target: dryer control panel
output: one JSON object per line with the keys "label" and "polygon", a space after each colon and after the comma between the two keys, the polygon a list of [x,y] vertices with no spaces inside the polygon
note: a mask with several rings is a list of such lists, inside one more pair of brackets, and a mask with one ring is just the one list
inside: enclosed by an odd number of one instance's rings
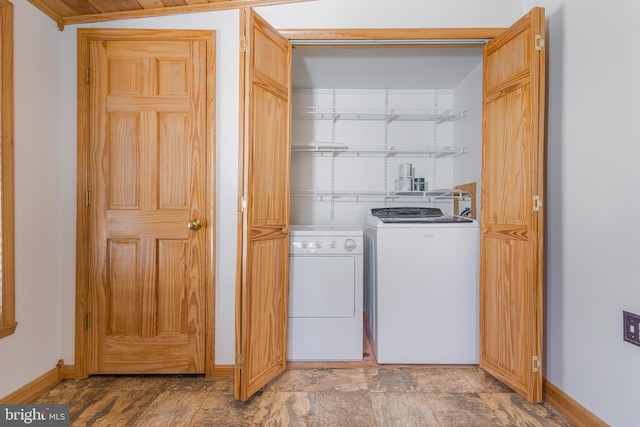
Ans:
{"label": "dryer control panel", "polygon": [[356,253],[362,253],[363,239],[361,236],[353,236],[349,237],[341,236],[309,236],[297,237],[291,236],[290,241],[290,254],[333,254]]}

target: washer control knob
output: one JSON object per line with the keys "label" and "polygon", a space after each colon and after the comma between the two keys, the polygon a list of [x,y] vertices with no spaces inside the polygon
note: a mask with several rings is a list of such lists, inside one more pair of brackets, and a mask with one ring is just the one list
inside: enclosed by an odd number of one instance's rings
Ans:
{"label": "washer control knob", "polygon": [[304,241],[301,245],[302,249],[307,249],[309,246],[308,242]]}
{"label": "washer control knob", "polygon": [[335,249],[337,248],[337,244],[335,240],[333,242],[332,240],[330,245],[331,249]]}
{"label": "washer control knob", "polygon": [[322,246],[322,241],[316,241],[315,244],[315,248],[319,249],[322,248],[323,244]]}
{"label": "washer control knob", "polygon": [[352,250],[356,248],[356,243],[354,239],[346,239],[344,244],[344,248],[347,250]]}

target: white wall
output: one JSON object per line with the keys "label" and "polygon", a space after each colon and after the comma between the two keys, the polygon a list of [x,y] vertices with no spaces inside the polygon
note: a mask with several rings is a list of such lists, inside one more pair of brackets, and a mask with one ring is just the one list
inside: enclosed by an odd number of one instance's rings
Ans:
{"label": "white wall", "polygon": [[[321,0],[306,3],[259,8],[259,12],[278,28],[331,27],[506,27],[534,5],[547,7],[548,103],[548,179],[546,203],[547,227],[547,312],[545,374],[549,380],[612,426],[635,426],[637,402],[634,385],[640,383],[639,348],[622,341],[621,310],[640,312],[640,296],[636,268],[640,251],[640,223],[634,220],[640,201],[636,196],[639,179],[640,136],[637,102],[640,97],[637,19],[640,3],[614,0],[605,5],[594,0],[456,0],[448,1]],[[26,2],[16,0],[16,275],[18,328],[16,334],[0,340],[0,397],[52,368],[59,357],[73,363],[73,327],[75,259],[75,27],[57,33],[54,22]],[[210,28],[218,30],[217,60],[218,228],[216,361],[221,364],[233,363],[233,348],[235,269],[235,219],[238,83],[237,12],[220,12],[90,25],[96,27]]]}
{"label": "white wall", "polygon": [[[119,21],[85,26],[120,28],[182,28],[215,29],[217,33],[217,136],[218,156],[217,160],[218,204],[217,215],[218,223],[216,289],[216,364],[233,364],[234,359],[236,230],[237,160],[239,60],[238,43],[239,28],[237,11],[224,11],[167,17]],[[320,0],[312,2],[259,8],[258,12],[277,28],[382,26],[395,27],[414,27],[505,26],[522,16],[522,6],[509,0],[489,0],[490,7],[479,8],[473,0],[456,0],[454,5],[443,6],[439,3],[416,0],[405,0],[393,3],[393,8],[384,0],[354,0],[347,2],[336,0]],[[61,83],[69,96],[62,101],[63,107],[62,127],[69,132],[63,139],[75,140],[75,100],[76,35],[75,26],[64,29],[63,36]],[[67,316],[63,325],[65,339],[64,360],[73,360],[73,317]],[[69,183],[69,191],[75,187],[75,163],[65,168],[64,181]],[[70,280],[65,286],[65,302],[72,303],[74,284]],[[366,19],[361,12],[365,9],[375,18]],[[71,259],[65,270],[71,272],[75,265]],[[461,7],[466,4],[470,13],[460,14]],[[70,222],[68,233],[76,233]],[[75,153],[68,152],[69,159],[75,158]],[[75,205],[69,205],[67,210],[72,211]],[[485,10],[501,11],[490,13]]]}
{"label": "white wall", "polygon": [[[55,367],[61,352],[61,332],[60,317],[64,310],[73,310],[73,305],[64,307],[60,298],[62,262],[67,255],[60,250],[63,238],[74,241],[74,234],[62,235],[60,226],[62,202],[59,197],[63,192],[60,180],[60,122],[59,118],[60,80],[60,37],[55,25],[50,25],[52,20],[25,1],[14,2],[15,130],[15,187],[16,317],[18,324],[15,334],[0,340],[0,398]],[[71,209],[69,215],[73,217],[75,212]]]}
{"label": "white wall", "polygon": [[505,27],[522,15],[524,8],[522,0],[474,0],[449,0],[445,1],[427,0],[317,0],[303,3],[255,8],[272,26],[282,29],[305,28],[437,28],[460,27]]}
{"label": "white wall", "polygon": [[638,425],[638,401],[637,386],[640,382],[640,348],[622,341],[622,310],[640,313],[640,290],[638,268],[640,253],[640,223],[636,219],[640,204],[638,189],[640,182],[640,135],[638,101],[640,97],[640,58],[637,44],[640,34],[637,18],[640,13],[640,2],[616,0],[605,3],[594,0],[528,0],[531,5],[537,4],[546,8],[547,23],[548,87],[548,169],[546,213],[547,217],[547,314],[545,375],[554,384],[613,427]]}

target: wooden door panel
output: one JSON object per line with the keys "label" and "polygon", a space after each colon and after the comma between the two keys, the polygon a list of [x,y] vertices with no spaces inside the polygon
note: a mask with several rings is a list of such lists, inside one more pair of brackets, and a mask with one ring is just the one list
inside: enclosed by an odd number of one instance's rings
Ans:
{"label": "wooden door panel", "polygon": [[125,237],[134,234],[141,238],[148,237],[161,236],[166,239],[187,239],[189,236],[189,231],[186,225],[185,219],[187,216],[184,210],[163,210],[161,217],[159,217],[152,212],[148,212],[129,209],[130,210],[111,210],[106,214],[105,223],[109,230],[111,237]]}
{"label": "wooden door panel", "polygon": [[207,259],[207,234],[205,230],[191,231],[186,227],[190,220],[199,219],[206,225],[208,214],[206,137],[209,133],[207,120],[207,58],[212,45],[206,40],[132,40],[95,41],[90,46],[93,77],[91,92],[92,141],[90,145],[90,170],[93,198],[91,206],[91,243],[92,247],[90,311],[96,315],[90,333],[96,348],[94,373],[203,373],[205,369],[206,280],[209,276]]}
{"label": "wooden door panel", "polygon": [[[179,356],[184,353],[184,349],[189,347],[189,339],[182,337],[174,337],[159,343],[158,339],[116,336],[111,338],[103,350],[105,362],[102,367],[105,371],[124,374],[134,373],[139,374],[193,373],[191,363],[185,358]],[[135,371],[131,369],[132,365],[136,367]],[[162,365],[162,369],[157,368]],[[133,372],[125,372],[129,370]]]}
{"label": "wooden door panel", "polygon": [[[189,61],[191,57],[191,52],[189,48],[185,47],[184,40],[179,40],[177,37],[172,40],[162,40],[162,35],[150,44],[145,41],[139,41],[135,43],[134,37],[123,40],[109,40],[106,50],[107,54],[110,58],[121,59],[127,59],[133,62],[147,62],[151,63],[159,60],[166,59],[171,60],[181,58]],[[152,85],[145,84],[146,88]],[[133,77],[139,77],[135,73]],[[190,37],[186,35],[185,39]]]}
{"label": "wooden door panel", "polygon": [[544,9],[534,8],[531,12],[486,46],[484,53],[482,188],[481,215],[480,322],[480,365],[533,403],[542,400],[542,370],[538,364],[542,356],[543,276],[542,237],[543,213],[536,201],[543,198],[544,182],[544,50],[538,38],[544,38]]}
{"label": "wooden door panel", "polygon": [[263,21],[251,29],[251,37],[253,68],[255,83],[263,82],[269,89],[280,93],[281,97],[287,98],[288,94],[288,88],[290,84],[290,70],[281,66],[290,61],[290,46],[289,42],[278,34],[274,38],[274,30]]}
{"label": "wooden door panel", "polygon": [[139,174],[140,140],[141,119],[141,113],[108,113],[108,120],[109,132],[108,137],[109,154],[107,197],[109,209],[140,209],[139,190],[141,186]]}
{"label": "wooden door panel", "polygon": [[496,44],[487,49],[488,59],[486,66],[489,73],[484,76],[487,92],[492,92],[496,90],[507,82],[519,81],[519,74],[529,74],[530,58],[533,46],[530,46],[531,34],[530,29],[525,29],[509,40],[509,46]]}
{"label": "wooden door panel", "polygon": [[190,165],[190,148],[188,131],[191,127],[190,118],[188,114],[180,112],[164,112],[158,114],[158,171],[157,182],[159,186],[158,194],[159,198],[158,209],[188,209],[190,189],[186,186],[177,186],[176,183],[180,181],[182,177],[189,176]]}
{"label": "wooden door panel", "polygon": [[141,251],[139,239],[110,239],[107,244],[108,248],[107,271],[107,281],[105,292],[105,304],[108,311],[108,323],[109,327],[108,334],[114,336],[132,336],[139,337],[143,336],[142,325],[142,311],[133,311],[129,309],[129,304],[139,307],[143,305],[143,296],[142,287],[137,285],[138,273],[138,255]]}
{"label": "wooden door panel", "polygon": [[255,167],[251,169],[252,175],[249,183],[252,196],[251,211],[249,217],[253,226],[278,226],[282,229],[287,228],[286,215],[289,194],[271,190],[287,188],[288,174],[284,172],[288,169],[287,161],[288,155],[285,151],[289,145],[282,143],[288,135],[285,123],[280,123],[273,118],[288,116],[288,101],[260,86],[255,86],[254,97],[256,107],[253,111],[255,135],[260,135],[260,139],[251,148],[250,154],[252,161],[266,167]]}
{"label": "wooden door panel", "polygon": [[244,115],[241,128],[241,194],[247,205],[241,219],[238,286],[237,290],[236,339],[237,359],[235,385],[235,399],[246,400],[286,368],[286,335],[288,280],[289,168],[290,144],[289,137],[291,48],[289,42],[250,9],[243,9],[241,20],[241,30],[247,42],[245,52],[241,57],[241,72],[244,80],[241,89]]}
{"label": "wooden door panel", "polygon": [[[248,381],[247,388],[250,395],[259,390],[268,381],[282,371],[282,367],[286,362],[281,346],[281,337],[286,334],[285,325],[282,321],[281,314],[286,308],[287,303],[283,298],[287,291],[282,287],[287,285],[282,279],[285,266],[282,261],[283,257],[288,254],[287,240],[282,238],[259,240],[253,243],[251,249],[252,255],[250,269],[250,283],[252,287],[248,291],[252,297],[250,303],[246,307],[249,319],[247,325],[247,339],[251,344],[244,353],[243,375],[247,375]],[[270,271],[268,275],[264,276],[264,271]]]}
{"label": "wooden door panel", "polygon": [[[523,381],[531,367],[531,361],[528,353],[523,354],[523,350],[528,349],[529,345],[526,341],[525,328],[530,327],[523,308],[528,302],[521,286],[527,276],[528,270],[527,265],[528,259],[521,256],[527,251],[528,242],[521,242],[508,240],[488,239],[486,243],[486,252],[492,254],[492,258],[486,260],[483,278],[494,285],[487,288],[483,303],[484,318],[492,322],[486,326],[491,330],[497,330],[501,332],[487,334],[484,338],[483,357],[494,362],[494,368],[500,370],[502,374],[515,377],[517,382],[516,388],[524,389],[526,385]],[[509,269],[510,275],[506,278],[502,272]]]}
{"label": "wooden door panel", "polygon": [[486,169],[483,169],[484,179],[489,179],[491,183],[491,191],[486,191],[482,200],[484,221],[488,231],[492,232],[491,225],[496,224],[529,224],[532,214],[530,196],[531,177],[526,173],[531,155],[529,147],[524,142],[530,140],[528,117],[529,113],[525,103],[528,98],[528,91],[522,87],[486,103],[485,114],[486,122],[485,131],[492,135],[491,143],[486,146],[483,152]]}

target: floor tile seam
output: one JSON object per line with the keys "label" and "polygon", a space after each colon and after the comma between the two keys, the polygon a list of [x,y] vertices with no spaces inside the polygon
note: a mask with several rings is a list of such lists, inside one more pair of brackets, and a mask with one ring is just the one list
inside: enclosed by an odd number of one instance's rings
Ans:
{"label": "floor tile seam", "polygon": [[[382,413],[378,416],[377,406],[371,397],[375,392],[370,392],[371,406],[372,404],[374,418],[376,422],[376,427],[388,427],[386,423],[385,424],[386,419]],[[436,418],[436,416],[432,406],[430,404],[427,398],[428,412],[431,416],[435,424],[429,424],[428,427],[447,427],[440,423]],[[397,394],[413,394],[411,395],[420,394],[427,394],[420,392],[386,392],[382,393],[386,395]]]}
{"label": "floor tile seam", "polygon": [[[138,420],[143,419],[146,415],[154,406],[163,395],[176,393],[180,392],[181,393],[186,391],[184,390],[164,390],[160,389],[156,391],[154,398],[147,403],[143,410],[137,412],[137,414],[125,425],[130,426],[138,426]],[[204,400],[199,400],[197,405],[189,404],[190,410],[197,411],[203,408],[205,404]],[[160,408],[166,407],[166,402],[160,402]],[[209,394],[209,391],[203,391],[203,393]],[[153,416],[153,411],[149,413]]]}
{"label": "floor tile seam", "polygon": [[125,391],[152,391],[156,390],[165,389],[165,384],[160,385],[138,386],[127,386],[123,387],[118,385],[119,384],[115,384],[107,387],[94,387],[88,386],[82,389],[100,390],[103,389],[111,390],[115,389]]}
{"label": "floor tile seam", "polygon": [[385,390],[387,391],[368,390],[373,394],[421,394],[437,396],[449,396],[472,395],[478,395],[481,393],[473,392],[448,392],[417,390],[411,390],[413,391],[405,390]]}
{"label": "floor tile seam", "polygon": [[87,382],[87,379],[82,379],[78,380],[64,380],[56,387],[57,389],[72,390],[90,390],[109,389],[113,388],[113,384],[91,384]]}
{"label": "floor tile seam", "polygon": [[475,385],[471,382],[467,376],[461,373],[460,374],[461,378],[463,379],[466,384],[468,384],[469,388],[474,390],[482,387],[479,385]]}
{"label": "floor tile seam", "polygon": [[[162,394],[162,390],[133,390],[127,389],[127,391],[133,392],[142,391],[146,394],[153,394],[153,397],[153,398],[149,400],[143,408],[138,408],[138,409],[131,419],[129,419],[125,425],[128,426],[137,426],[138,424],[137,422],[141,417],[158,399]],[[148,392],[153,391],[153,393]]]}
{"label": "floor tile seam", "polygon": [[499,409],[506,414],[508,420],[509,419],[513,418],[513,415],[501,404],[498,405],[498,409],[493,409],[489,403],[485,398],[486,395],[491,395],[504,394],[508,395],[514,393],[479,393],[479,397],[490,407],[496,416],[502,423],[502,424],[506,426],[510,426],[519,425],[516,421],[517,419],[510,423],[506,419],[503,423],[502,417],[498,416],[498,411]]}
{"label": "floor tile seam", "polygon": [[[543,425],[547,422],[553,422],[555,426],[554,418],[558,416],[558,414],[553,407],[549,409],[543,405],[531,404],[525,401],[524,400],[522,408],[513,402],[512,405],[516,410],[516,412],[524,411],[525,414],[535,419]],[[486,399],[487,396],[513,396],[520,397],[514,392],[488,392],[478,394],[482,400],[488,403]],[[505,410],[503,411],[510,417],[514,417],[511,413]],[[502,404],[499,407],[504,408]],[[513,425],[513,423],[504,425]],[[534,410],[538,408],[538,411]]]}
{"label": "floor tile seam", "polygon": [[[515,425],[512,423],[507,423],[502,421],[498,414],[496,410],[492,408],[486,400],[482,398],[481,393],[475,392],[469,392],[467,393],[453,393],[457,395],[465,394],[477,396],[486,407],[493,415],[494,419],[498,420],[500,426],[509,426],[513,427]],[[429,405],[431,412],[438,423],[443,427],[467,427],[465,426],[452,426],[449,424],[443,423],[444,421],[440,419],[440,417],[443,411],[435,411],[432,405],[432,400],[427,397],[427,405]],[[448,395],[452,395],[452,393],[433,393],[431,394],[438,396]],[[512,393],[503,393],[506,394],[514,394]],[[490,393],[483,393],[486,394],[492,394]],[[492,426],[496,426],[493,423]]]}
{"label": "floor tile seam", "polygon": [[[396,370],[406,373],[408,373],[416,387],[416,391],[420,391],[429,392],[434,391],[430,388],[421,386],[421,379],[425,374],[429,375],[435,372],[454,372],[456,378],[462,381],[462,386],[455,389],[435,390],[439,393],[457,393],[480,392],[484,390],[482,384],[475,384],[465,375],[460,371],[478,369],[470,366],[466,367],[446,366],[442,367],[432,366],[427,366],[423,367],[400,367]],[[371,382],[368,377],[368,382],[371,383]]]}
{"label": "floor tile seam", "polygon": [[[272,395],[283,394],[294,395],[302,394],[306,395],[309,402],[309,413],[305,414],[309,419],[310,423],[309,422],[310,427],[315,425],[314,420],[316,413],[317,392],[301,391],[263,391],[261,394],[255,408],[253,408],[253,414],[249,413],[250,422],[249,426],[258,426],[265,427],[265,420],[261,421],[256,418],[261,415],[260,412],[263,407],[262,399],[265,399],[267,406],[270,404],[269,399]],[[266,424],[271,425],[267,420]],[[282,425],[277,423],[274,425]]]}
{"label": "floor tile seam", "polygon": [[[422,395],[425,399],[427,408],[432,417],[436,424],[430,424],[429,427],[450,427],[446,424],[442,424],[443,420],[440,419],[437,412],[432,404],[437,396],[456,394],[454,395],[460,395],[465,394],[474,395],[477,393],[449,393],[427,392],[413,392],[409,393],[401,392],[396,393],[399,394],[418,394]],[[393,394],[393,392],[387,392],[383,394],[389,395]],[[378,425],[381,427],[387,427],[380,424]],[[457,427],[463,427],[461,426],[454,426]]]}
{"label": "floor tile seam", "polygon": [[370,390],[369,395],[369,399],[372,409],[372,414],[376,424],[376,427],[386,427],[385,422],[384,414],[379,414],[379,412],[377,409],[378,405],[374,404],[374,400],[372,398],[372,393]]}
{"label": "floor tile seam", "polygon": [[328,390],[322,389],[320,390],[288,390],[286,391],[282,390],[272,393],[303,393],[326,394],[345,394],[343,395],[362,393],[360,394],[366,393],[370,393],[370,390],[366,389],[354,390]]}

